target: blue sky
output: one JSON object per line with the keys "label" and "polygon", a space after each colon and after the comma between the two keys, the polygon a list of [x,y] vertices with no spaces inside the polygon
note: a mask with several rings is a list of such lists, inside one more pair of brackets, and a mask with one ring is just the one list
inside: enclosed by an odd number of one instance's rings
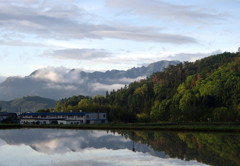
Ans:
{"label": "blue sky", "polygon": [[240,0],[174,0],[170,1],[164,0],[63,0],[2,0],[0,3],[0,56],[1,60],[0,71],[0,78],[10,76],[25,76],[37,69],[47,67],[58,67],[75,68],[93,71],[97,70],[126,69],[161,60],[169,60],[192,61],[207,56],[225,51],[236,52],[240,44],[239,40],[240,36],[239,32],[240,26]]}

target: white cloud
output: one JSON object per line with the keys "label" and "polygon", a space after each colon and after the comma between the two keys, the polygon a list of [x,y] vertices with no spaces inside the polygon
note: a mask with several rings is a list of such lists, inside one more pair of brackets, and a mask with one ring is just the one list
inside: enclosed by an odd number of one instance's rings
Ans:
{"label": "white cloud", "polygon": [[130,78],[124,77],[117,80],[115,80],[119,82],[130,83],[135,81],[139,81],[143,79],[146,79],[146,76],[139,76],[141,77],[134,78]]}
{"label": "white cloud", "polygon": [[0,74],[0,83],[2,83],[5,79],[6,81],[6,77],[5,76],[1,76]]}
{"label": "white cloud", "polygon": [[125,84],[109,84],[111,85],[107,84],[98,83],[94,83],[90,85],[90,88],[92,92],[101,91],[105,90],[106,91],[110,91],[120,89],[120,88],[125,86]]}
{"label": "white cloud", "polygon": [[54,58],[63,59],[81,60],[89,60],[101,58],[105,58],[110,56],[112,54],[102,49],[65,49],[63,50],[55,50],[52,52],[46,52],[42,55],[50,56]]}
{"label": "white cloud", "polygon": [[78,87],[74,85],[59,84],[57,83],[48,83],[47,82],[46,87],[43,88],[48,89],[64,90],[71,91],[75,91],[79,90],[79,87]]}
{"label": "white cloud", "polygon": [[[93,83],[92,82],[89,86],[92,93],[100,91],[108,91],[117,90],[124,87],[126,85],[130,84],[131,82],[138,81],[142,79],[144,79],[147,77],[143,76],[142,77],[132,78],[125,78],[127,77],[116,79],[108,80],[108,84],[98,83],[100,82]],[[113,84],[110,84],[111,83]]]}
{"label": "white cloud", "polygon": [[190,61],[193,62],[199,59],[212,55],[214,55],[222,53],[221,50],[216,50],[216,51],[208,53],[183,53],[175,54],[165,57],[165,59],[172,60],[186,61]]}
{"label": "white cloud", "polygon": [[124,31],[120,29],[119,30],[111,31],[105,31],[107,30],[101,31],[102,30],[95,32],[96,35],[100,35],[105,37],[122,39],[126,39],[130,40],[143,42],[144,41],[156,42],[167,43],[180,44],[193,43],[197,43],[197,42],[194,38],[182,35],[176,34],[161,33],[152,31],[139,32],[138,29],[139,28],[135,28],[134,32],[130,31]]}
{"label": "white cloud", "polygon": [[40,47],[40,46],[44,47],[48,46],[42,43],[31,42],[16,40],[0,40],[0,44],[2,45],[13,46],[31,46],[36,47],[34,46]]}
{"label": "white cloud", "polygon": [[77,84],[81,84],[88,78],[86,77],[82,78],[81,75],[81,70],[77,69],[75,70],[68,69],[64,67],[55,67],[57,68],[51,67],[47,67],[45,68],[39,69],[33,72],[30,76],[30,77],[45,80],[50,81],[49,88],[53,88],[55,85],[55,88],[71,89],[75,89],[77,87],[73,86],[66,86],[65,84],[65,87],[62,85],[57,86],[55,83],[69,83],[72,85]]}
{"label": "white cloud", "polygon": [[152,28],[148,27],[130,26],[128,23],[122,26],[107,22],[103,20],[98,24],[93,23],[88,21],[88,18],[93,16],[82,8],[71,2],[65,3],[51,3],[48,1],[44,1],[44,3],[39,3],[42,1],[38,1],[37,5],[24,3],[20,3],[19,1],[12,1],[12,3],[6,2],[0,2],[0,8],[2,9],[0,12],[0,25],[3,30],[12,31],[22,33],[35,35],[44,38],[67,39],[85,39],[87,38],[94,39],[113,38],[118,39],[131,40],[141,42],[148,41],[153,42],[172,43],[177,44],[194,43],[198,42],[194,38],[184,35],[180,35],[176,33],[164,33],[159,31],[159,29],[154,31]]}
{"label": "white cloud", "polygon": [[[147,0],[90,0],[86,1],[80,0],[71,0],[65,1],[53,0],[49,1],[45,0],[2,0],[0,3],[0,56],[2,60],[1,70],[3,75],[25,75],[31,72],[31,69],[25,67],[30,65],[49,66],[62,66],[73,68],[83,67],[92,70],[126,69],[137,64],[141,64],[165,59],[170,57],[162,54],[170,51],[172,56],[181,59],[192,61],[202,56],[194,55],[197,51],[209,52],[220,48],[227,51],[235,51],[238,45],[239,32],[239,17],[238,0],[223,0],[219,1],[215,0],[209,1],[205,0],[189,1]],[[49,56],[41,56],[44,52]],[[58,79],[51,75],[51,79]],[[182,53],[189,53],[189,55],[181,54]]]}
{"label": "white cloud", "polygon": [[48,80],[54,82],[62,82],[63,79],[62,78],[63,75],[66,74],[67,71],[66,68],[57,68],[50,67],[46,68],[40,69],[36,71],[31,74],[31,77],[41,79]]}
{"label": "white cloud", "polygon": [[119,8],[123,10],[128,11],[128,13],[134,13],[145,16],[153,17],[161,19],[169,20],[177,22],[188,23],[195,23],[199,24],[199,22],[204,23],[211,21],[212,22],[225,19],[225,18],[224,14],[222,14],[207,8],[201,8],[197,6],[183,5],[179,5],[165,2],[157,0],[152,0],[148,1],[144,0],[128,0],[130,1],[124,0],[106,0],[108,6],[116,8]]}

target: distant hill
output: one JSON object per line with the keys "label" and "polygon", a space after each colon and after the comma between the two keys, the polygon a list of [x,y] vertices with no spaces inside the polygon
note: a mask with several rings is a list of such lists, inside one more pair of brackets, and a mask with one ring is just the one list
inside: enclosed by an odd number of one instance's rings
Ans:
{"label": "distant hill", "polygon": [[177,61],[159,61],[151,64],[146,67],[144,66],[130,69],[125,71],[123,70],[114,70],[103,72],[86,72],[78,69],[74,69],[70,70],[65,68],[46,68],[37,70],[33,72],[28,76],[24,77],[10,77],[0,84],[0,100],[11,100],[16,98],[20,98],[24,96],[39,96],[53,99],[57,100],[62,98],[69,97],[75,95],[83,95],[87,96],[104,95],[106,94],[106,91],[110,91],[118,89],[134,81],[148,77],[153,73],[161,71],[170,65],[175,65],[181,62]]}
{"label": "distant hill", "polygon": [[27,96],[29,97],[25,97],[16,99],[9,101],[0,101],[1,112],[2,111],[15,112],[19,112],[21,107],[21,109],[22,112],[32,111],[36,111],[42,109],[54,108],[56,101],[51,99],[39,97],[37,96]]}

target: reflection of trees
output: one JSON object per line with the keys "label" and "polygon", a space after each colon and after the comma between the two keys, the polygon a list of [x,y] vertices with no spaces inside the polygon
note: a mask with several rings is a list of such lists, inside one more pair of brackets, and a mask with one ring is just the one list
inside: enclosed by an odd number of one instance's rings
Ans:
{"label": "reflection of trees", "polygon": [[[134,137],[135,141],[141,142],[150,146],[157,151],[164,151],[169,157],[178,158],[185,160],[196,160],[200,162],[215,166],[240,166],[240,135],[232,133],[231,134],[225,133],[191,133],[161,132],[153,132],[135,131]],[[122,130],[131,138],[132,134]]]}

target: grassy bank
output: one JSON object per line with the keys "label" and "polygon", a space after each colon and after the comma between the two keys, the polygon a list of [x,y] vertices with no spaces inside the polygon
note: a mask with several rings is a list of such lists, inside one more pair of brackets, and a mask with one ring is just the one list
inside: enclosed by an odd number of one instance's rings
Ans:
{"label": "grassy bank", "polygon": [[86,129],[107,130],[156,130],[183,131],[202,131],[221,132],[219,131],[228,132],[240,132],[240,123],[109,123],[107,124],[101,124],[81,125],[30,125],[10,124],[0,124],[0,129],[8,129],[29,128],[50,128],[69,129]]}

